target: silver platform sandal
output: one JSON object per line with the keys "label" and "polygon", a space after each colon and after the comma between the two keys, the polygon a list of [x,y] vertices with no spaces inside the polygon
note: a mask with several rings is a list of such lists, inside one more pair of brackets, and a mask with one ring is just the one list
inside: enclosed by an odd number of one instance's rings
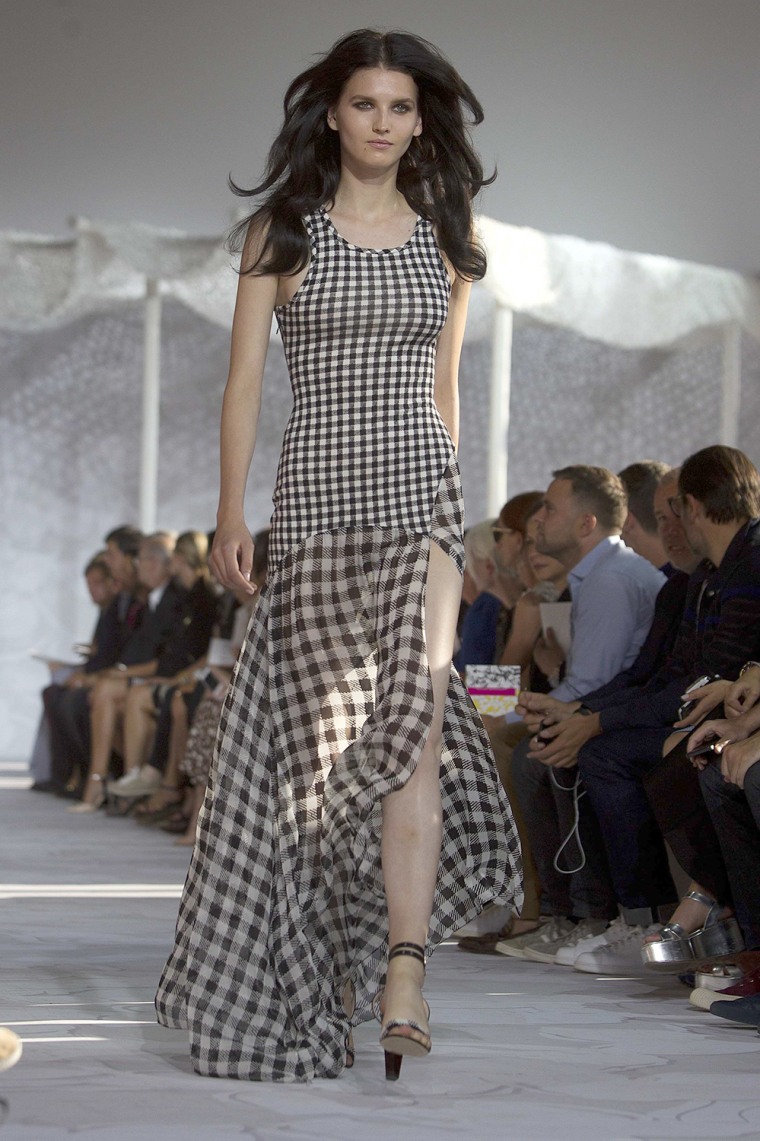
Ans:
{"label": "silver platform sandal", "polygon": [[744,949],[744,941],[738,924],[734,916],[721,917],[722,905],[698,891],[691,891],[683,898],[690,898],[710,909],[702,926],[690,934],[678,923],[668,923],[661,929],[658,940],[643,944],[641,952],[644,964],[651,969],[676,972],[697,960],[714,958],[733,954]]}

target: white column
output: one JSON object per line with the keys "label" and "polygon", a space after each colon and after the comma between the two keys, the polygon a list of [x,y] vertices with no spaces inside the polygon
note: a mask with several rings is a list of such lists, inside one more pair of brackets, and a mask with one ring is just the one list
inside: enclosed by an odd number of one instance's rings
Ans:
{"label": "white column", "polygon": [[507,459],[507,447],[510,413],[511,368],[513,321],[513,311],[497,301],[493,327],[490,395],[490,417],[488,437],[487,492],[487,511],[489,516],[496,516],[506,500],[508,492]]}
{"label": "white column", "polygon": [[738,442],[741,396],[741,325],[737,322],[732,322],[723,329],[722,394],[721,409],[720,442],[726,446],[736,447]]}
{"label": "white column", "polygon": [[139,526],[145,534],[155,531],[157,516],[160,390],[161,304],[160,285],[156,279],[147,279],[144,327],[144,355],[141,454],[139,493]]}

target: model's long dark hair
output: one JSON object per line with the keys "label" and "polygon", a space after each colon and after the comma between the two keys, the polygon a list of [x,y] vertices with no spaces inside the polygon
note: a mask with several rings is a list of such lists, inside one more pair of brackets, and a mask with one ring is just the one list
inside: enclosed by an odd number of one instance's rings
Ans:
{"label": "model's long dark hair", "polygon": [[263,181],[248,191],[229,181],[233,192],[242,197],[266,196],[263,202],[230,232],[230,249],[242,250],[252,222],[266,225],[266,236],[257,258],[248,264],[244,253],[241,273],[293,274],[304,268],[309,259],[309,244],[302,217],[334,199],[341,174],[339,136],[327,126],[327,113],[338,101],[346,82],[357,69],[382,67],[409,74],[418,88],[422,135],[414,137],[399,166],[397,185],[412,209],[435,225],[438,243],[460,277],[479,280],[486,272],[486,255],[472,234],[472,199],[495,175],[485,179],[480,161],[469,140],[467,127],[483,121],[483,110],[475,95],[437,48],[421,38],[406,32],[380,32],[364,28],[342,38],[313,66],[294,79],[284,97],[284,123],[270,151]]}

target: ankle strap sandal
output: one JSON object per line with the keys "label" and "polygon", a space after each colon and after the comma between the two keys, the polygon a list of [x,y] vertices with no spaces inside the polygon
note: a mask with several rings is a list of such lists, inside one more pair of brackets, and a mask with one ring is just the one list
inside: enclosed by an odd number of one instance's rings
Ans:
{"label": "ankle strap sandal", "polygon": [[[384,1050],[386,1080],[395,1081],[399,1078],[403,1056],[423,1057],[430,1053],[432,1043],[430,1034],[417,1022],[411,1019],[393,1019],[383,1024],[381,1006],[385,991],[379,991],[373,1000],[373,1012],[382,1026],[380,1043]],[[426,963],[423,946],[410,942],[400,942],[390,949],[388,960],[389,964],[394,958],[402,956],[412,957],[424,967]],[[430,1015],[430,1005],[423,999],[428,1019]]]}

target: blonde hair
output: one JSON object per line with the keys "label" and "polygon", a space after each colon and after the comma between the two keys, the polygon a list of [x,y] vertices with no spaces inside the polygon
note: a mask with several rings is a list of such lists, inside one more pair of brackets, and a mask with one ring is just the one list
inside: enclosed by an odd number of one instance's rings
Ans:
{"label": "blonde hair", "polygon": [[204,574],[208,573],[207,559],[208,555],[208,539],[205,533],[197,531],[187,531],[178,536],[173,553],[180,556],[192,570]]}
{"label": "blonde hair", "polygon": [[483,560],[493,556],[495,544],[493,534],[493,529],[496,523],[496,519],[489,519],[474,525],[467,530],[464,539],[465,552],[468,560]]}

